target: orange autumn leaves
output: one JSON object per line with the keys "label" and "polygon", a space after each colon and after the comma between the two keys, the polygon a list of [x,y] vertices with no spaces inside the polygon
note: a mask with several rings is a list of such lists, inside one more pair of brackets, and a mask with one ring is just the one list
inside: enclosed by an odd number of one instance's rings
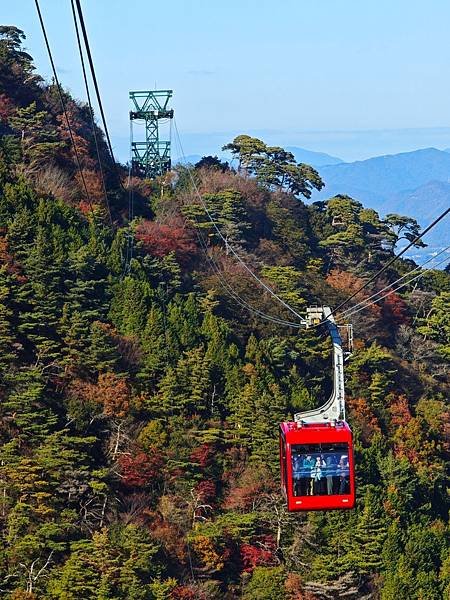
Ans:
{"label": "orange autumn leaves", "polygon": [[103,414],[108,417],[117,417],[121,418],[125,417],[128,412],[130,403],[130,390],[127,382],[123,377],[110,372],[99,374],[97,383],[86,382],[79,379],[73,380],[70,386],[70,394],[85,402],[93,404],[101,405]]}
{"label": "orange autumn leaves", "polygon": [[[365,314],[370,314],[373,318],[382,319],[386,322],[398,324],[404,323],[408,321],[407,306],[403,299],[396,292],[392,292],[384,298],[378,303],[368,305],[364,310]],[[364,285],[365,280],[349,272],[338,269],[332,269],[326,280],[330,286],[348,296],[353,294]],[[362,290],[356,294],[353,300],[353,304],[358,304],[365,301],[377,291],[385,287],[384,283],[379,283],[377,288],[373,289],[371,288]],[[388,288],[374,299],[380,298],[392,290]],[[369,303],[374,301],[372,298]],[[350,308],[349,304],[346,309]]]}

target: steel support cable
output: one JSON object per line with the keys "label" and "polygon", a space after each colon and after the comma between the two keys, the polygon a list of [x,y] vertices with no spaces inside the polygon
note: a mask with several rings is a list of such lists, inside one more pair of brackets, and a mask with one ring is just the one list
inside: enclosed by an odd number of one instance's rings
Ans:
{"label": "steel support cable", "polygon": [[[262,287],[274,298],[301,321],[301,325],[306,324],[305,318],[303,317],[287,303],[279,297],[273,289],[262,281],[243,260],[222,234],[211,214],[199,191],[196,183],[189,169],[188,173],[194,190],[201,203],[204,210],[212,224],[217,234],[224,243],[226,247],[257,283]],[[186,162],[186,158],[182,146],[176,121],[174,118],[174,127],[184,161]]]}
{"label": "steel support cable", "polygon": [[217,275],[222,286],[229,295],[241,306],[250,312],[261,318],[272,322],[278,325],[282,325],[288,327],[299,328],[303,326],[301,324],[288,321],[267,314],[255,308],[251,305],[236,292],[226,280],[216,261],[209,254],[206,243],[202,237],[198,235],[198,238],[204,251],[207,258]]}
{"label": "steel support cable", "polygon": [[46,30],[39,4],[39,0],[35,0],[35,4],[47,51],[51,65],[54,78],[61,106],[66,122],[71,142],[74,152],[78,170],[81,178],[86,198],[91,210],[93,216],[94,224],[96,223],[95,215],[93,205],[88,190],[85,178],[84,176],[78,151],[75,141],[73,131],[68,117],[66,105],[57,73]]}
{"label": "steel support cable", "polygon": [[85,24],[80,0],[75,0],[78,14],[78,16],[81,27],[86,51],[90,68],[91,75],[95,90],[103,125],[108,147],[112,158],[113,166],[117,176],[119,184],[123,190],[121,178],[115,159],[110,137],[102,102],[92,57],[86,28]]}
{"label": "steel support cable", "polygon": [[449,207],[429,225],[415,238],[397,255],[396,255],[383,267],[374,274],[358,289],[331,311],[331,314],[333,314],[346,304],[384,272],[395,262],[409,249],[443,219],[450,213],[450,207]]}
{"label": "steel support cable", "polygon": [[261,318],[283,326],[298,328],[303,327],[303,324],[288,321],[265,313],[255,308],[250,304],[235,291],[223,275],[223,273],[214,258],[209,254],[207,242],[201,232],[199,219],[194,215],[195,220],[197,224],[196,232],[197,238],[204,253],[218,277],[220,283],[224,290],[242,307]]}
{"label": "steel support cable", "polygon": [[104,173],[102,166],[94,116],[87,77],[84,59],[76,14],[75,9],[74,0],[71,0],[71,5],[73,18],[77,41],[83,76],[89,109],[92,133],[94,138],[96,152],[101,175],[102,188],[105,202],[111,227],[113,226],[112,218],[106,187]]}
{"label": "steel support cable", "polygon": [[353,310],[349,312],[342,315],[338,315],[337,318],[341,319],[343,317],[346,319],[363,310],[375,304],[404,287],[410,284],[421,277],[427,272],[434,269],[440,265],[448,261],[448,256],[433,266],[423,270],[422,272],[396,288],[391,290],[387,293],[379,298],[366,305],[352,308],[357,308],[357,310]]}
{"label": "steel support cable", "polygon": [[387,285],[383,288],[345,311],[341,312],[339,315],[340,318],[345,317],[347,313],[352,312],[354,309],[367,303],[373,298],[374,298],[386,290],[390,289],[398,283],[409,277],[415,273],[422,270],[425,265],[435,260],[439,256],[445,252],[447,252],[450,250],[450,246],[448,246],[439,252],[414,269],[393,282]]}
{"label": "steel support cable", "polygon": [[298,328],[302,327],[302,325],[294,322],[287,321],[283,319],[269,315],[255,308],[239,295],[226,280],[218,264],[209,254],[207,245],[204,239],[201,235],[197,235],[199,240],[207,258],[217,275],[222,286],[228,293],[238,304],[261,318],[283,326]]}
{"label": "steel support cable", "polygon": [[200,231],[200,223],[197,217],[194,215],[196,221],[198,226],[196,233],[198,239],[207,259],[218,276],[220,284],[225,290],[238,304],[259,317],[277,324],[285,326],[298,328],[303,326],[296,323],[284,320],[280,318],[269,315],[255,308],[238,294],[227,281],[215,259],[208,253],[208,245]]}

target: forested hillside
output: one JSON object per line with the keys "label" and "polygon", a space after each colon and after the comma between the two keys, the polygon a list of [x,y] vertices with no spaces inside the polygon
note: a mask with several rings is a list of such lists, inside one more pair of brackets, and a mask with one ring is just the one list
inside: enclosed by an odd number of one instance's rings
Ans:
{"label": "forested hillside", "polygon": [[[355,436],[358,499],[355,511],[287,514],[279,489],[277,423],[323,402],[331,387],[330,343],[324,330],[298,330],[263,320],[243,303],[279,319],[293,317],[257,284],[228,248],[232,246],[250,268],[300,313],[311,304],[337,305],[391,258],[400,237],[411,239],[420,230],[414,220],[394,215],[382,220],[375,211],[344,195],[308,206],[301,200],[323,184],[314,168],[296,164],[285,151],[241,135],[229,147],[241,162],[238,173],[209,158],[196,167],[178,167],[163,180],[149,182],[131,176],[119,165],[114,169],[102,137],[100,147],[111,215],[109,219],[87,106],[63,92],[84,177],[80,175],[56,89],[35,74],[32,59],[22,48],[23,33],[11,27],[0,27],[0,583],[1,597],[10,600],[232,600],[326,600],[330,599],[441,600],[450,596],[450,558],[448,521],[449,384],[447,367],[450,354],[450,273],[432,270],[409,286],[354,316],[355,351],[347,366],[348,417]],[[368,289],[356,296],[355,304],[414,268],[413,262],[400,260]],[[192,187],[192,179],[227,244],[223,243]],[[134,203],[134,218],[129,221],[129,199]]]}

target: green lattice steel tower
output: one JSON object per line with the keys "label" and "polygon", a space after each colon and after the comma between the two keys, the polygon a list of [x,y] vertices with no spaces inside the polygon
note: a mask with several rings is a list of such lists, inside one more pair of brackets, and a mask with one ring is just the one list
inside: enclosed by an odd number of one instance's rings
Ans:
{"label": "green lattice steel tower", "polygon": [[174,109],[168,109],[168,103],[173,94],[173,90],[157,90],[153,91],[134,91],[129,94],[134,110],[130,111],[130,120],[145,120],[145,141],[132,142],[132,166],[133,172],[148,178],[154,178],[167,172],[171,168],[170,141],[163,141],[159,139],[159,124],[162,119],[173,119]]}

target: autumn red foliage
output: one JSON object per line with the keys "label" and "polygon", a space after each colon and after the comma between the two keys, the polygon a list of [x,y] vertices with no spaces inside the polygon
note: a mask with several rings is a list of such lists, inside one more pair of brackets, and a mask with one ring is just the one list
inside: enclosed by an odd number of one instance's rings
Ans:
{"label": "autumn red foliage", "polygon": [[160,543],[165,553],[170,556],[174,557],[183,565],[188,559],[188,552],[182,530],[176,525],[168,521],[163,519],[160,515],[156,515],[150,526],[152,537]]}
{"label": "autumn red foliage", "polygon": [[404,426],[411,420],[412,416],[409,408],[409,404],[407,398],[403,395],[395,396],[393,400],[389,403],[389,412],[391,416],[391,425],[395,427]]}
{"label": "autumn red foliage", "polygon": [[240,547],[240,556],[244,571],[249,572],[258,566],[271,566],[277,563],[274,555],[275,549],[275,543],[272,537],[268,535],[256,539],[254,544],[243,543]]}
{"label": "autumn red foliage", "polygon": [[195,489],[197,495],[200,501],[208,504],[212,504],[216,498],[216,485],[214,481],[209,480],[205,480],[198,483]]}
{"label": "autumn red foliage", "polygon": [[238,485],[231,485],[228,496],[225,500],[224,504],[227,509],[234,510],[253,510],[256,504],[265,498],[269,494],[278,490],[278,482],[266,472],[262,477],[261,472],[256,473],[251,469],[247,469],[240,479]]}
{"label": "autumn red foliage", "polygon": [[75,178],[77,182],[80,189],[84,191],[84,184],[86,184],[86,188],[88,192],[90,200],[94,203],[100,203],[104,202],[105,195],[104,192],[101,176],[97,171],[89,169],[83,169],[82,172],[83,178],[77,171]]}
{"label": "autumn red foliage", "polygon": [[20,271],[19,265],[15,262],[13,257],[9,251],[9,245],[6,236],[2,235],[3,231],[4,230],[0,230],[0,264],[6,266],[6,272],[10,274],[14,273],[18,274]]}
{"label": "autumn red foliage", "polygon": [[318,600],[318,597],[310,592],[304,591],[303,586],[303,582],[301,576],[296,573],[289,573],[286,578],[285,585],[286,596],[287,600]]}
{"label": "autumn red foliage", "polygon": [[78,202],[78,208],[83,215],[87,215],[92,213],[92,209],[88,201],[83,199]]}
{"label": "autumn red foliage", "polygon": [[212,447],[208,444],[205,443],[198,447],[194,449],[191,453],[190,458],[191,462],[196,463],[201,467],[204,468],[211,464],[214,457],[214,453]]}
{"label": "autumn red foliage", "polygon": [[127,454],[122,455],[119,459],[119,470],[123,485],[133,488],[146,486],[158,479],[160,475],[163,464],[162,456],[154,452],[151,457],[142,451],[135,455]]}
{"label": "autumn red foliage", "polygon": [[125,417],[129,408],[130,390],[127,381],[113,373],[104,373],[99,375],[98,382],[98,396],[97,400],[103,404],[104,409],[103,413],[107,416]]}
{"label": "autumn red foliage", "polygon": [[162,257],[174,252],[178,260],[185,263],[191,259],[192,255],[196,253],[196,247],[193,232],[185,226],[181,219],[175,217],[171,220],[161,224],[154,221],[143,221],[137,228],[136,233],[136,237],[142,244],[145,250],[153,256]]}
{"label": "autumn red foliage", "polygon": [[392,293],[383,300],[382,311],[383,320],[388,323],[392,323],[396,325],[404,324],[409,322],[408,309],[404,300],[396,293]]}
{"label": "autumn red foliage", "polygon": [[[95,164],[89,153],[89,141],[83,134],[83,125],[79,118],[77,106],[72,102],[67,102],[65,114],[59,114],[56,118],[59,124],[58,129],[60,139],[66,141],[66,157],[72,160],[76,159],[74,148],[75,145],[78,158],[81,160],[83,167],[87,166],[91,167]],[[67,125],[66,114],[71,127],[70,133]]]}
{"label": "autumn red foliage", "polygon": [[[327,277],[326,282],[335,289],[346,294],[352,294],[364,285],[364,280],[350,273],[339,269],[333,269]],[[356,303],[362,302],[368,298],[370,294],[363,291],[357,293],[354,299]],[[374,316],[379,317],[381,314],[381,308],[375,304],[368,307],[367,310]]]}
{"label": "autumn red foliage", "polygon": [[364,398],[347,398],[347,402],[353,419],[357,424],[361,432],[361,437],[364,442],[369,443],[375,433],[381,431],[377,418]]}
{"label": "autumn red foliage", "polygon": [[195,586],[188,585],[184,586],[178,586],[172,591],[170,596],[171,600],[207,600],[206,596]]}
{"label": "autumn red foliage", "polygon": [[130,396],[130,390],[127,381],[113,372],[99,373],[98,383],[93,383],[74,378],[70,386],[70,390],[71,396],[78,398],[81,402],[94,402],[100,404],[103,408],[103,415],[110,417],[117,417],[122,418],[126,416],[129,410]]}

